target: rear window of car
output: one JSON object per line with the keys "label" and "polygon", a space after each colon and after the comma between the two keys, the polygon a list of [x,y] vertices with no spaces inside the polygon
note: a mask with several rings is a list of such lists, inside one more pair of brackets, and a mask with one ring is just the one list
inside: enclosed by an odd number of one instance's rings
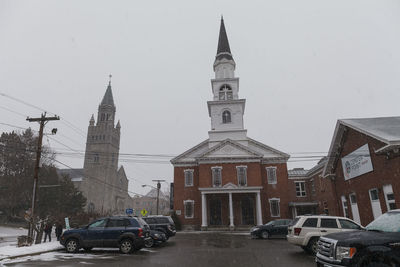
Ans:
{"label": "rear window of car", "polygon": [[323,228],[338,228],[338,226],[336,220],[337,219],[321,219],[321,222],[320,227]]}
{"label": "rear window of car", "polygon": [[310,218],[306,219],[302,226],[303,227],[317,227],[318,218]]}

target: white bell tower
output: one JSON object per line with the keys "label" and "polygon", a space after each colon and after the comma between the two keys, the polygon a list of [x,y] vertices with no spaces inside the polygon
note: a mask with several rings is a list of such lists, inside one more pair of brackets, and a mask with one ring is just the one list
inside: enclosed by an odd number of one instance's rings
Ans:
{"label": "white bell tower", "polygon": [[247,145],[247,130],[244,129],[243,117],[245,108],[245,99],[239,99],[238,93],[239,91],[239,78],[235,77],[234,73],[236,65],[231,53],[223,18],[222,17],[221,21],[217,53],[214,64],[215,79],[211,80],[213,96],[213,100],[208,102],[208,109],[211,120],[211,129],[209,132],[209,143],[211,147],[228,138],[237,141],[243,145]]}

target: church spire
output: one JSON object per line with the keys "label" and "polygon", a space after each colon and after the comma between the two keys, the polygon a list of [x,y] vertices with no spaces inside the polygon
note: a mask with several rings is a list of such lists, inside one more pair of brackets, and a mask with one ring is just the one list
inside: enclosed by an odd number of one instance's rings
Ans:
{"label": "church spire", "polygon": [[109,83],[104,96],[102,100],[101,105],[109,105],[114,106],[113,96],[112,94],[111,83],[111,79],[112,75],[110,73],[109,78]]}
{"label": "church spire", "polygon": [[225,58],[229,60],[233,60],[226,31],[223,18],[221,15],[221,20],[218,45],[217,51],[216,60],[221,60],[219,59]]}
{"label": "church spire", "polygon": [[224,23],[223,17],[221,15],[221,22],[220,27],[218,44],[217,53],[213,66],[216,79],[224,78],[233,78],[236,65],[231,53],[227,35]]}

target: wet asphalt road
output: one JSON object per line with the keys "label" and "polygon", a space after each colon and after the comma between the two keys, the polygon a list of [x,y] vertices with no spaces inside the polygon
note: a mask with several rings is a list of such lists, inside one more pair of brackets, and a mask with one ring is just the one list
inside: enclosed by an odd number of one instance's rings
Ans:
{"label": "wet asphalt road", "polygon": [[53,252],[18,260],[20,261],[3,265],[7,266],[85,266],[89,265],[102,266],[172,266],[176,267],[183,266],[195,267],[200,266],[204,267],[225,266],[294,266],[298,267],[307,266],[315,266],[313,257],[304,253],[301,248],[290,244],[284,239],[273,239],[267,240],[251,239],[249,235],[224,233],[206,233],[179,233],[167,242],[154,248],[141,250],[130,255],[122,255],[116,250],[105,249],[101,250],[94,250],[90,253],[86,253],[68,254],[64,252]]}

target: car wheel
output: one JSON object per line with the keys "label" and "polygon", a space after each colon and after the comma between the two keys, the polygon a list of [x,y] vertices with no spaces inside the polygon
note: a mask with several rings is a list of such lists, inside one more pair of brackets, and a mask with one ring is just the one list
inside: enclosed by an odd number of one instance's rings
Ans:
{"label": "car wheel", "polygon": [[66,251],[69,253],[74,253],[78,252],[79,248],[79,241],[77,239],[73,238],[69,239],[68,239],[65,244]]}
{"label": "car wheel", "polygon": [[84,247],[84,249],[86,252],[90,252],[93,248],[94,247]]}
{"label": "car wheel", "polygon": [[150,248],[154,246],[154,242],[153,238],[149,238],[145,240],[144,244],[146,248]]}
{"label": "car wheel", "polygon": [[134,246],[132,240],[128,239],[123,239],[120,243],[119,248],[121,253],[126,254],[132,253],[134,249]]}
{"label": "car wheel", "polygon": [[261,233],[261,237],[264,239],[269,239],[270,236],[268,231],[262,231]]}
{"label": "car wheel", "polygon": [[319,238],[317,237],[313,237],[315,238],[312,238],[309,242],[307,246],[308,251],[313,255],[316,255],[317,251],[318,242]]}

